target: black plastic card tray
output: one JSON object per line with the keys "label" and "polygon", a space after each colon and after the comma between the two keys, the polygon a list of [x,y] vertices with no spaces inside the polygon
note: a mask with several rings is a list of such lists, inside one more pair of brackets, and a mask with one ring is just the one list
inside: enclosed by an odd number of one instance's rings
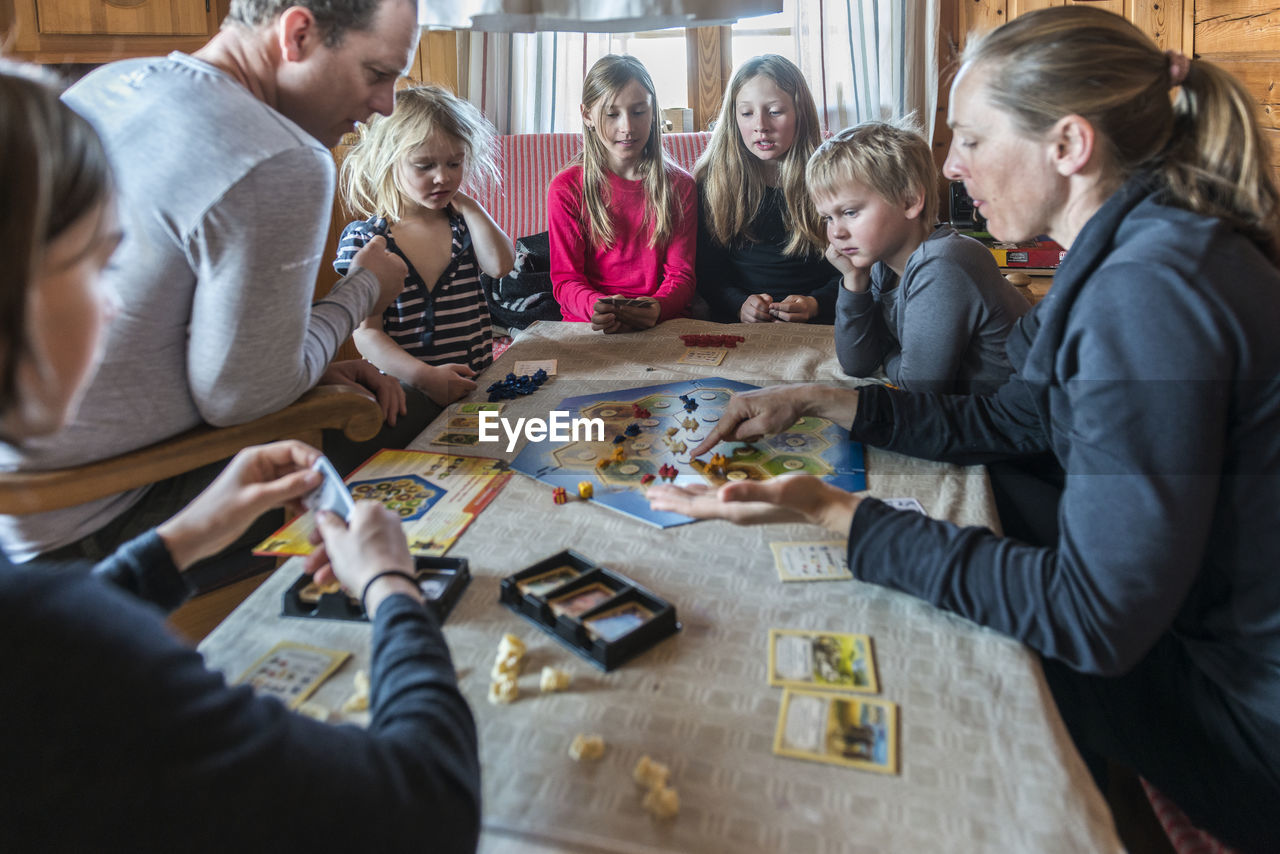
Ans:
{"label": "black plastic card tray", "polygon": [[609,671],[679,630],[675,607],[625,576],[601,566],[570,549],[551,556],[502,580],[499,601],[558,639],[578,654]]}
{"label": "black plastic card tray", "polygon": [[[427,606],[441,623],[445,621],[471,580],[467,558],[415,557],[415,577]],[[311,576],[304,573],[283,593],[282,616],[360,621],[367,621],[367,617],[358,598],[342,591],[324,592],[313,583]]]}

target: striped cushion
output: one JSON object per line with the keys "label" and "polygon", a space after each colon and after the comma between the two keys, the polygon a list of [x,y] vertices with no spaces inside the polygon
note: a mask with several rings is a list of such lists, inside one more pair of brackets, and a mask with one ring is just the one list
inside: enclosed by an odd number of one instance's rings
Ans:
{"label": "striped cushion", "polygon": [[[552,179],[582,148],[582,137],[578,134],[519,134],[499,137],[499,151],[503,180],[502,186],[479,197],[481,203],[507,235],[513,239],[547,231],[546,208],[547,190]],[[710,132],[663,134],[664,148],[670,157],[690,173],[697,158],[709,142]]]}

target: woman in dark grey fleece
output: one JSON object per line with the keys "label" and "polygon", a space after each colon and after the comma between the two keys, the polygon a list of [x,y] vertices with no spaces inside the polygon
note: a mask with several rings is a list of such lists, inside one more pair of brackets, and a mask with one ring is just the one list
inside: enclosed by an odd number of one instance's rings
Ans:
{"label": "woman in dark grey fleece", "polygon": [[900,589],[1019,639],[1043,655],[1045,672],[1063,720],[1100,783],[1108,760],[1129,766],[1172,799],[1197,824],[1240,851],[1280,851],[1280,528],[1273,520],[1280,497],[1280,202],[1249,93],[1229,75],[1205,62],[1161,51],[1129,22],[1092,7],[1072,6],[1031,11],[970,45],[952,91],[950,120],[955,133],[945,172],[965,185],[997,237],[1013,241],[1046,232],[1069,250],[1047,298],[1017,324],[1007,346],[1016,374],[993,395],[979,397],[817,387],[779,387],[738,397],[695,456],[722,438],[779,430],[808,413],[847,421],[854,439],[921,457],[968,463],[1017,461],[1050,451],[1066,475],[1043,483],[1043,504],[1020,508],[1041,522],[1035,529],[1006,526],[1007,537],[924,518],[804,477],[726,486],[716,493],[653,488],[649,495],[655,508],[745,521],[800,517],[849,533],[849,564],[855,577]]}

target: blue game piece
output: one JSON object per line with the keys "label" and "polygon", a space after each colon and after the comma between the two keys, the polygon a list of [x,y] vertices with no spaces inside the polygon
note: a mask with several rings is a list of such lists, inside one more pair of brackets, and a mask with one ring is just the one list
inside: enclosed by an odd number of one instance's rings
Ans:
{"label": "blue game piece", "polygon": [[641,431],[640,426],[636,423],[631,423],[625,429],[625,435],[632,437],[639,435]]}

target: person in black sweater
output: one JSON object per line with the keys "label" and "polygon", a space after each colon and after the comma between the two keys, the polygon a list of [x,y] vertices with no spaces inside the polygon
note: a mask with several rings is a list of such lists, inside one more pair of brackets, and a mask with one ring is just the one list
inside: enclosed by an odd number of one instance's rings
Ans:
{"label": "person in black sweater", "polygon": [[[1124,18],[1095,8],[1075,6],[1033,10],[969,44],[952,88],[949,121],[955,133],[945,173],[963,181],[998,239],[1014,241],[1046,233],[1068,249],[1048,297],[1016,323],[1006,345],[1015,374],[991,395],[949,395],[881,387],[778,386],[737,396],[693,457],[720,441],[777,432],[812,414],[851,425],[851,438],[902,453],[961,464],[1035,464],[1021,501],[1000,507],[1005,537],[904,512],[806,476],[724,486],[719,492],[654,486],[648,496],[656,509],[749,522],[800,518],[846,534],[853,577],[898,589],[1020,640],[1042,655],[1047,681],[1064,722],[1099,783],[1105,784],[1109,762],[1130,767],[1176,803],[1194,823],[1241,851],[1280,851],[1280,597],[1280,530],[1273,518],[1280,496],[1280,192],[1271,176],[1252,98],[1240,83],[1210,63],[1161,50]],[[992,468],[997,501],[1006,481]],[[1047,455],[1060,467],[1055,474],[1039,464]]]}
{"label": "person in black sweater", "polygon": [[719,322],[834,322],[840,275],[823,256],[827,239],[805,185],[805,164],[820,142],[819,121],[813,99],[799,69],[783,56],[765,55],[746,61],[733,75],[707,149],[694,168],[700,203],[696,272],[698,294],[709,306],[711,320]]}
{"label": "person in black sweater", "polygon": [[[412,562],[397,518],[376,503],[359,502],[348,523],[328,513],[318,521],[325,546],[307,564],[320,582],[335,577],[349,590],[362,592],[373,625],[370,727],[330,726],[292,713],[274,698],[256,697],[248,686],[232,687],[167,632],[161,618],[188,594],[181,570],[232,541],[263,511],[293,502],[319,484],[320,476],[309,468],[320,452],[296,441],[242,450],[209,488],[173,518],[127,544],[95,569],[23,570],[0,554],[0,648],[5,649],[7,694],[0,713],[6,744],[0,795],[0,838],[11,851],[427,850],[473,852],[478,838],[480,798],[476,732],[441,632],[411,578]],[[57,91],[29,67],[0,64],[0,181],[8,207],[0,211],[0,242],[10,267],[0,286],[0,437],[11,444],[56,430],[68,417],[91,370],[109,307],[97,280],[121,237],[110,189],[110,171],[102,145],[90,125],[59,101]]]}

